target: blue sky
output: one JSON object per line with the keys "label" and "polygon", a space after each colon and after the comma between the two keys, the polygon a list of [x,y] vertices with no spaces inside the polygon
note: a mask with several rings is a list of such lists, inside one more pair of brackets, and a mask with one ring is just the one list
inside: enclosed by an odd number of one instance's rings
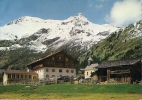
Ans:
{"label": "blue sky", "polygon": [[[43,19],[47,19],[62,20],[69,18],[67,17],[78,15],[76,14],[81,13],[90,21],[97,24],[112,24],[120,26],[123,26],[136,21],[142,18],[139,13],[141,13],[141,8],[140,4],[142,1],[138,0],[0,0],[0,26],[2,26],[15,19],[17,19],[22,16],[27,16],[38,17]],[[127,9],[126,10],[128,11],[124,12],[125,8],[125,7],[127,4],[129,9],[129,6],[131,10]],[[136,15],[131,18],[129,18],[133,12],[135,13],[136,11]],[[119,7],[121,8],[119,12]],[[132,9],[133,7],[134,9],[134,10]]]}

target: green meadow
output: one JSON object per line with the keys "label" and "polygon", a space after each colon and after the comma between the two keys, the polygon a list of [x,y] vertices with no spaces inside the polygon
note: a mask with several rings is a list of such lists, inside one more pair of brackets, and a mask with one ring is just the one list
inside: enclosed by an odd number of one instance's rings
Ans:
{"label": "green meadow", "polygon": [[51,99],[56,99],[61,100],[59,99],[68,100],[85,100],[89,99],[98,100],[104,100],[108,99],[115,100],[138,100],[142,99],[142,85],[132,84],[105,84],[101,85],[87,84],[53,84],[51,85],[14,85],[4,86],[0,86],[0,99],[46,99],[50,100]]}

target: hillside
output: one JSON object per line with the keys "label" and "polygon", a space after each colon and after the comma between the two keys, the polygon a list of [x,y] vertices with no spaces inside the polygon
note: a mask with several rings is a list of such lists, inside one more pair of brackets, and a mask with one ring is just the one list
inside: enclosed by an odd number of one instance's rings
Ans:
{"label": "hillside", "polygon": [[94,63],[100,63],[104,61],[115,60],[129,59],[134,58],[142,57],[142,20],[141,20],[137,22],[117,31],[113,32],[112,34],[102,41],[95,45],[89,50],[85,53],[79,57],[80,63],[79,67],[86,67],[87,63],[87,59],[90,57],[92,57],[94,61]]}

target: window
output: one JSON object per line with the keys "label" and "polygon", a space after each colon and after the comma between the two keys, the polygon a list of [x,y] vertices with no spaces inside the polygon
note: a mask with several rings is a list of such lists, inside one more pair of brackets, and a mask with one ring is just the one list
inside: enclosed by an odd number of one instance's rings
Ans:
{"label": "window", "polygon": [[8,74],[8,78],[11,78],[11,74]]}
{"label": "window", "polygon": [[55,75],[52,75],[52,77],[55,77]]}
{"label": "window", "polygon": [[49,77],[49,75],[46,75],[47,80]]}
{"label": "window", "polygon": [[59,72],[62,72],[62,69],[59,69]]}
{"label": "window", "polygon": [[25,75],[25,79],[27,79],[27,75]]}
{"label": "window", "polygon": [[48,69],[46,69],[46,72],[48,72]]}
{"label": "window", "polygon": [[23,78],[23,75],[21,75],[21,78]]}
{"label": "window", "polygon": [[66,61],[68,61],[68,58],[66,58]]}
{"label": "window", "polygon": [[29,75],[29,79],[31,79],[31,75]]}
{"label": "window", "polygon": [[55,72],[55,69],[52,69],[52,72]]}
{"label": "window", "polygon": [[12,74],[12,78],[15,78],[15,74]]}
{"label": "window", "polygon": [[59,60],[61,60],[61,57],[59,57]]}
{"label": "window", "polygon": [[33,79],[37,79],[37,77],[35,76],[33,76]]}
{"label": "window", "polygon": [[55,62],[50,63],[53,65],[55,65]]}
{"label": "window", "polygon": [[71,70],[71,73],[74,73],[74,70]]}
{"label": "window", "polygon": [[52,57],[52,60],[54,60],[54,57]]}
{"label": "window", "polygon": [[88,76],[88,71],[87,74]]}
{"label": "window", "polygon": [[58,63],[59,67],[60,66],[64,65],[62,63]]}
{"label": "window", "polygon": [[16,75],[16,78],[19,78],[19,75]]}
{"label": "window", "polygon": [[69,70],[66,70],[67,73],[69,73]]}
{"label": "window", "polygon": [[69,64],[72,65],[74,66],[74,63]]}

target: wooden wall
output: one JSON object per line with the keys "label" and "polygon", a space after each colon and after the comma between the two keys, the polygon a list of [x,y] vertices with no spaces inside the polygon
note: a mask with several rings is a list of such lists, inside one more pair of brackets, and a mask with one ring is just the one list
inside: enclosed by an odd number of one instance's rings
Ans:
{"label": "wooden wall", "polygon": [[75,65],[76,67],[76,63],[75,59],[74,59],[68,55],[61,52],[60,52],[56,54],[55,54],[44,59],[40,61],[36,62],[35,63],[31,65],[33,69],[37,69],[41,67],[55,67],[70,68],[76,68]]}
{"label": "wooden wall", "polygon": [[98,74],[98,80],[101,82],[106,82],[104,81],[111,82],[112,80],[119,83],[132,83],[137,81],[141,81],[141,62],[139,62],[135,64],[130,66],[124,65],[126,66],[118,66],[106,68],[99,68],[98,71],[97,76]]}

